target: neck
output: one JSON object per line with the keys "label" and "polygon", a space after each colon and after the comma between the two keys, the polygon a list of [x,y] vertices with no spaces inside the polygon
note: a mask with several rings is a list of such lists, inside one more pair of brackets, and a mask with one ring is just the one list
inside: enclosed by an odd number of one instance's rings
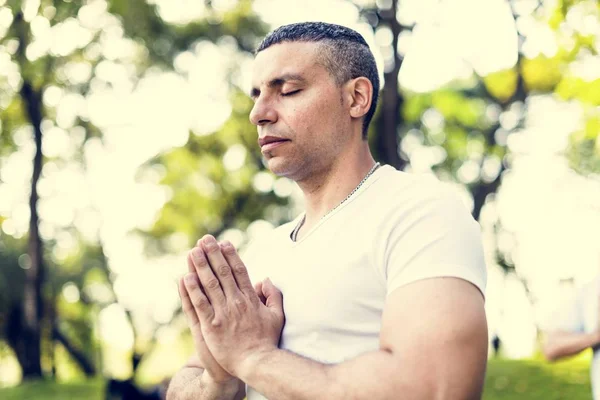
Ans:
{"label": "neck", "polygon": [[369,150],[368,146],[365,141],[364,146],[360,146],[359,150],[352,154],[337,158],[334,163],[318,171],[316,171],[309,177],[297,182],[303,193],[304,197],[306,212],[305,225],[311,226],[320,219],[332,209],[340,204],[357,186],[365,177],[374,165],[375,162]]}

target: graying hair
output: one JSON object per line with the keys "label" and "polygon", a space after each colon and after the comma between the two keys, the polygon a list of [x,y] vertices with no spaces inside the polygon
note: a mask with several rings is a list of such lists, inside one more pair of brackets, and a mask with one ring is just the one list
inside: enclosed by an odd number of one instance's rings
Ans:
{"label": "graying hair", "polygon": [[320,22],[304,22],[279,27],[265,37],[256,50],[256,54],[273,45],[284,42],[316,42],[321,44],[325,50],[322,55],[320,61],[333,77],[338,87],[352,79],[359,77],[366,77],[373,84],[373,92],[371,105],[363,120],[363,138],[367,137],[368,128],[376,109],[380,85],[378,72],[374,57],[365,40],[358,32],[343,26]]}

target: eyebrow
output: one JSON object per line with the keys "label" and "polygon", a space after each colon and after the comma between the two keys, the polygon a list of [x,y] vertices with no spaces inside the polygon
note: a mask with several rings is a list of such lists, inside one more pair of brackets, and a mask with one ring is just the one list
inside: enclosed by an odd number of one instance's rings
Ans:
{"label": "eyebrow", "polygon": [[[286,82],[293,81],[297,81],[302,83],[307,82],[305,78],[298,74],[285,74],[271,80],[267,83],[267,87],[271,88],[283,86]],[[260,90],[254,86],[251,90],[250,97],[255,100],[260,94]]]}

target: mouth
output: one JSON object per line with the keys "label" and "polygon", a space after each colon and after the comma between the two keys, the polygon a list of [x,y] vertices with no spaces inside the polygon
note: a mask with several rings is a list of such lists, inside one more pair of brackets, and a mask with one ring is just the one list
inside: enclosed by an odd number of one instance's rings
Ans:
{"label": "mouth", "polygon": [[276,141],[268,143],[262,146],[261,147],[261,152],[264,152],[269,151],[282,145],[290,141],[288,140],[282,140],[280,141]]}
{"label": "mouth", "polygon": [[286,143],[290,141],[289,139],[285,139],[276,137],[270,137],[266,137],[261,139],[259,139],[259,143],[261,150],[261,152],[269,151]]}

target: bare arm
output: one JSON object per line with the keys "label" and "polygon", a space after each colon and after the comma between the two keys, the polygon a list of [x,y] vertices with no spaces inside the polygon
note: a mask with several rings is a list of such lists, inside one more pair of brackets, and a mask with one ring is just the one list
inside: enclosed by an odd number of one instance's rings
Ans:
{"label": "bare arm", "polygon": [[569,332],[559,331],[549,332],[543,348],[544,355],[548,360],[553,361],[570,356],[575,355],[587,349],[600,345],[600,331],[592,333]]}
{"label": "bare arm", "polygon": [[236,372],[237,376],[268,398],[281,400],[318,399],[437,399],[468,400],[481,398],[487,359],[487,328],[483,298],[476,287],[463,280],[451,278],[435,278],[419,281],[395,290],[389,297],[384,310],[380,340],[380,349],[336,365],[325,365],[279,349],[256,354],[246,360]]}
{"label": "bare arm", "polygon": [[192,356],[186,365],[174,375],[170,382],[167,394],[167,400],[242,400],[245,396],[245,385],[239,380],[226,384],[219,384],[213,381],[210,377],[204,370],[197,356]]}

